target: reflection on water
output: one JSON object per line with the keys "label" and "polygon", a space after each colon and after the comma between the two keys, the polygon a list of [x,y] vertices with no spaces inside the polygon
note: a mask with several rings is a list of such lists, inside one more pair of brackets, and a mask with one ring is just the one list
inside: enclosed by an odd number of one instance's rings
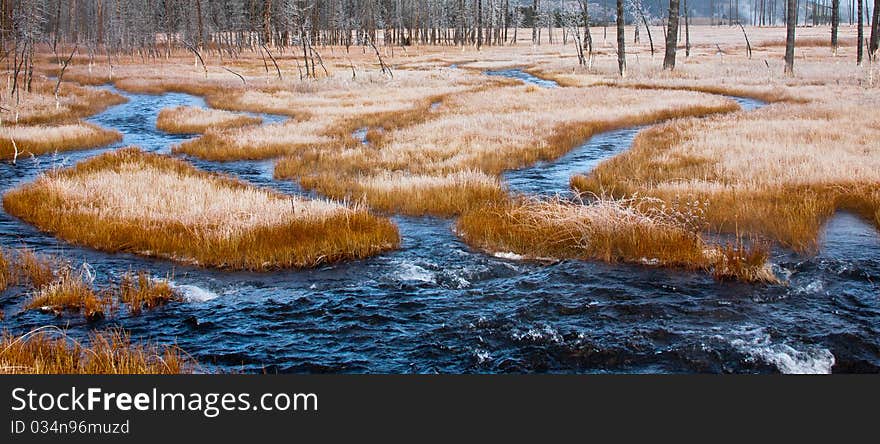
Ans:
{"label": "reflection on water", "polygon": [[[812,258],[777,250],[772,260],[791,281],[787,287],[718,282],[703,274],[630,265],[565,261],[550,265],[496,258],[472,251],[454,236],[450,219],[394,217],[403,237],[402,249],[369,259],[312,269],[261,273],[209,271],[126,254],[108,254],[65,244],[4,213],[0,214],[0,243],[7,247],[26,246],[92,265],[101,283],[130,269],[148,269],[157,275],[170,275],[188,296],[188,302],[171,304],[135,317],[123,313],[89,326],[79,317],[58,318],[35,312],[19,312],[24,298],[12,290],[0,294],[0,304],[7,315],[2,325],[17,334],[48,323],[67,327],[71,335],[85,337],[87,328],[119,325],[132,331],[134,338],[179,344],[211,370],[257,372],[771,372],[880,371],[880,304],[875,283],[880,277],[880,249],[876,231],[851,215],[839,214],[828,226],[823,253]],[[599,161],[629,147],[636,128],[598,135],[561,159],[504,175],[514,190],[532,193],[565,192],[570,174],[588,171]],[[180,105],[203,106],[201,99],[183,94],[127,95],[131,100],[89,120],[125,132],[125,144],[137,144],[150,151],[168,152],[169,146],[186,138],[155,131],[155,116],[161,108]],[[70,164],[114,147],[21,161],[18,165],[0,164],[0,190],[6,190],[52,166]],[[229,174],[286,193],[302,193],[294,183],[273,180],[271,162],[196,162],[197,167]],[[281,117],[263,116],[272,122]]]}

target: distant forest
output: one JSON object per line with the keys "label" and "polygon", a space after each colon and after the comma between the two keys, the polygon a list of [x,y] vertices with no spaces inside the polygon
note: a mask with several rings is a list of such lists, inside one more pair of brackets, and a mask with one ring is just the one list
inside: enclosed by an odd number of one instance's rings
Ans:
{"label": "distant forest", "polygon": [[[504,45],[525,37],[517,34],[517,29],[528,28],[534,43],[553,42],[549,30],[589,25],[611,25],[617,20],[617,0],[241,0],[0,0],[0,28],[5,52],[11,44],[22,51],[22,44],[75,44],[95,50],[126,51],[158,51],[172,46],[216,49],[232,52],[264,45],[279,47],[296,45],[307,39],[310,45],[400,45],[423,44],[457,45],[461,44]],[[680,12],[697,24],[770,26],[784,24],[786,0],[680,0]],[[622,0],[624,22],[663,25],[670,6],[669,0]],[[799,26],[831,23],[833,0],[799,0],[797,9]],[[841,24],[854,22],[857,0],[837,0]],[[878,0],[863,0],[865,22],[869,28],[876,19],[872,12]]]}

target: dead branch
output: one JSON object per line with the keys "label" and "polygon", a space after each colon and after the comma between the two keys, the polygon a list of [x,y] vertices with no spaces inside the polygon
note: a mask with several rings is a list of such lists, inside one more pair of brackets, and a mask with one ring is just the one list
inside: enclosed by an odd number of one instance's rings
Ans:
{"label": "dead branch", "polygon": [[746,32],[741,22],[740,21],[739,25],[744,35],[747,47],[747,54],[749,59],[751,59],[752,55],[752,51],[748,37]]}
{"label": "dead branch", "polygon": [[247,86],[247,83],[245,78],[240,74],[226,67],[221,67],[225,70],[235,75],[239,78],[240,78],[244,85]]}
{"label": "dead branch", "polygon": [[75,45],[74,48],[69,55],[66,60],[63,61],[56,83],[54,90],[54,94],[56,101],[56,107],[58,104],[58,95],[63,76],[72,58],[78,49],[78,45]]}
{"label": "dead branch", "polygon": [[187,49],[188,49],[195,54],[197,58],[203,67],[205,75],[206,80],[208,76],[208,72],[207,67],[202,57],[197,49],[187,42],[183,40],[183,43]]}
{"label": "dead branch", "polygon": [[283,81],[282,73],[276,60],[269,50],[267,46],[263,43],[263,48],[271,60],[276,70],[278,77],[280,81]]}

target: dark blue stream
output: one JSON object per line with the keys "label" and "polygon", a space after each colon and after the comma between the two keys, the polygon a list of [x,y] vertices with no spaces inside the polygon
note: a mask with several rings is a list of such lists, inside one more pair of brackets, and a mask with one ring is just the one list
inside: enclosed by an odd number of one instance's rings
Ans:
{"label": "dark blue stream", "polygon": [[[0,244],[8,248],[25,246],[91,265],[102,283],[130,269],[150,269],[154,275],[169,275],[191,298],[132,317],[123,310],[94,325],[77,316],[58,317],[19,309],[26,297],[16,288],[0,294],[0,306],[6,314],[1,326],[17,334],[48,324],[63,326],[73,337],[85,337],[88,329],[118,325],[130,330],[136,339],[178,344],[201,362],[205,371],[430,373],[491,372],[811,372],[880,370],[880,304],[876,282],[880,276],[880,242],[875,229],[852,215],[842,214],[829,221],[821,255],[809,258],[778,250],[772,258],[779,273],[789,278],[790,285],[772,286],[719,282],[704,274],[642,266],[569,261],[549,265],[496,258],[471,250],[452,234],[452,220],[395,217],[403,237],[402,249],[365,260],[312,269],[267,273],[226,272],[188,267],[126,254],[108,254],[63,243],[4,213],[0,214]],[[599,161],[626,149],[638,128],[600,134],[559,160],[504,175],[513,190],[532,193],[566,192],[570,175],[587,171]],[[202,99],[181,94],[127,95],[130,100],[89,120],[126,133],[124,144],[137,144],[150,151],[164,152],[184,138],[155,131],[155,116],[161,108],[185,104],[203,106]],[[54,165],[68,165],[99,153],[100,149],[0,164],[0,191],[5,191]],[[196,163],[200,168],[233,174],[255,184],[291,193],[300,192],[294,183],[273,181],[271,162]]]}

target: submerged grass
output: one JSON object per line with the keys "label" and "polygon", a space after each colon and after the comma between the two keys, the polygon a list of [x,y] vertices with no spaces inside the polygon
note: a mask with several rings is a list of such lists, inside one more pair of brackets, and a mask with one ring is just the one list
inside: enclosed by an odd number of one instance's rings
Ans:
{"label": "submerged grass", "polygon": [[2,292],[11,286],[15,285],[17,280],[12,267],[12,264],[7,256],[7,253],[4,249],[0,248],[0,292]]}
{"label": "submerged grass", "polygon": [[130,272],[123,275],[119,282],[118,293],[120,301],[128,304],[132,313],[138,313],[143,309],[152,309],[169,302],[177,301],[181,301],[182,298],[179,293],[175,291],[169,281],[152,278],[147,272],[142,271],[137,273]]}
{"label": "submerged grass", "polygon": [[12,262],[16,275],[21,277],[35,289],[41,289],[55,281],[57,277],[57,270],[60,270],[63,266],[57,259],[49,256],[39,255],[30,250],[25,249],[18,251]]}
{"label": "submerged grass", "polygon": [[58,257],[45,255],[38,255],[27,249],[0,250],[0,284],[5,284],[5,287],[0,286],[0,291],[9,286],[23,284],[32,290],[31,296],[22,307],[26,310],[36,309],[61,315],[65,312],[74,312],[83,313],[88,320],[96,320],[116,308],[116,302],[127,304],[131,313],[138,314],[144,309],[152,309],[167,303],[184,301],[182,295],[175,289],[170,280],[154,278],[146,271],[129,271],[122,275],[118,281],[102,289],[93,287],[93,278],[86,267],[79,273],[66,261]]}
{"label": "submerged grass", "polygon": [[236,269],[265,270],[287,267],[309,267],[340,260],[362,258],[396,247],[399,241],[398,229],[390,220],[372,215],[365,208],[351,208],[327,201],[304,199],[286,196],[224,176],[203,172],[180,160],[128,148],[94,157],[67,169],[50,171],[34,181],[6,193],[3,200],[5,210],[65,240],[112,252],[121,251],[167,258],[196,265]]}
{"label": "submerged grass", "polygon": [[65,311],[81,312],[89,320],[96,320],[104,317],[104,308],[107,304],[92,288],[90,284],[84,281],[80,276],[76,276],[71,270],[67,269],[61,271],[58,279],[39,288],[29,301],[25,304],[24,309],[37,309],[54,312],[59,314]]}
{"label": "submerged grass", "polygon": [[73,340],[57,329],[41,328],[19,336],[13,336],[5,331],[0,339],[0,373],[9,374],[169,374],[192,373],[197,369],[197,363],[175,346],[139,345],[132,342],[130,334],[120,329],[92,332],[86,345]]}

